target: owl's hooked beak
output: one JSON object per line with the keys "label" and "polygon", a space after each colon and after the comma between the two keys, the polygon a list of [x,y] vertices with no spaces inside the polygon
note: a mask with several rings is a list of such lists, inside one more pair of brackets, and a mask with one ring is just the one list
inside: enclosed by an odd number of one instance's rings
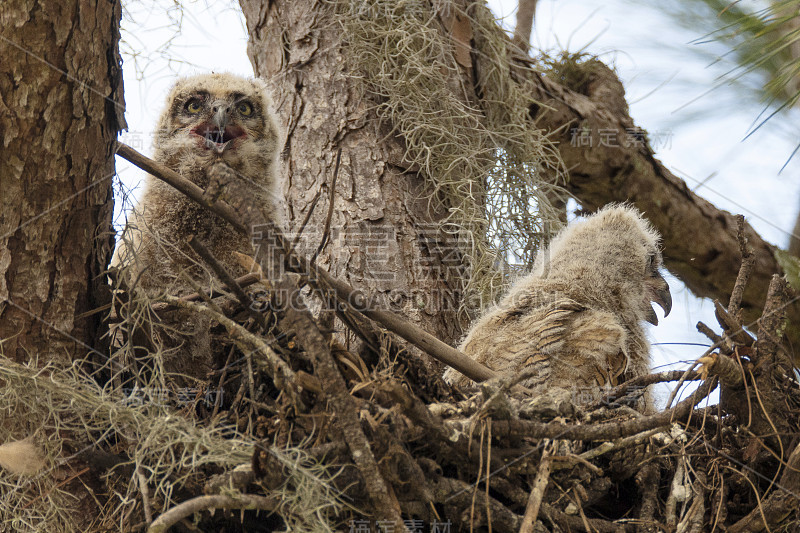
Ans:
{"label": "owl's hooked beak", "polygon": [[228,103],[223,100],[216,100],[211,105],[211,109],[213,114],[210,122],[217,127],[218,130],[223,131],[225,130],[230,120],[229,110],[230,111]]}
{"label": "owl's hooked beak", "polygon": [[192,132],[205,138],[205,144],[206,148],[212,150],[216,153],[222,155],[231,145],[234,139],[245,136],[245,130],[237,125],[231,124],[230,109],[228,103],[222,100],[218,100],[211,103],[212,114],[211,118],[194,129]]}
{"label": "owl's hooked beak", "polygon": [[[672,307],[672,299],[668,284],[664,278],[658,273],[647,282],[651,290],[650,301],[657,304],[663,309],[665,317],[669,315]],[[654,325],[658,325],[658,318],[653,308],[648,305],[648,311],[645,320]]]}

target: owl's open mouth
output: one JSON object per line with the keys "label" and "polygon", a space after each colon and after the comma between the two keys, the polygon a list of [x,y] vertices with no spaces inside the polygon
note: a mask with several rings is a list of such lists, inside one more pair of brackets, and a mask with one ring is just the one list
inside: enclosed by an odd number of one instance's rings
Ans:
{"label": "owl's open mouth", "polygon": [[193,129],[192,133],[205,139],[205,147],[208,149],[213,149],[219,153],[223,151],[228,147],[228,143],[240,137],[246,136],[244,130],[238,126],[226,126],[223,130],[210,123],[206,122]]}

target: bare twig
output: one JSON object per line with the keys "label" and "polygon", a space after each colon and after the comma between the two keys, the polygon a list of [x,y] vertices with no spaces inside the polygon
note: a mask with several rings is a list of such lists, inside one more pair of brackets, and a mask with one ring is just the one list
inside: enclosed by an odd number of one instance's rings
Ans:
{"label": "bare twig", "polygon": [[181,520],[199,512],[217,509],[249,509],[273,512],[280,506],[280,498],[259,496],[250,494],[234,495],[209,495],[195,497],[172,508],[161,515],[148,527],[148,533],[164,533],[171,527]]}
{"label": "bare twig", "polygon": [[683,455],[677,459],[677,466],[673,476],[668,497],[666,502],[665,511],[667,527],[674,528],[677,523],[677,503],[685,501],[687,495],[685,477],[686,477],[685,464],[685,456]]}
{"label": "bare twig", "polygon": [[194,235],[188,241],[189,246],[209,265],[219,279],[231,290],[248,313],[258,324],[263,331],[267,329],[268,325],[263,314],[254,309],[252,299],[247,295],[239,284],[225,268]]}
{"label": "bare twig", "polygon": [[715,345],[722,346],[725,344],[724,339],[715,332],[707,325],[701,321],[696,324],[696,329],[710,339]]}
{"label": "bare twig", "polygon": [[751,247],[749,247],[747,237],[745,233],[745,223],[744,216],[740,214],[736,216],[737,226],[737,237],[742,260],[735,284],[731,294],[728,306],[729,313],[741,324],[743,320],[740,307],[745,288],[752,272],[755,261],[755,256]]}
{"label": "bare twig", "polygon": [[656,530],[653,523],[658,503],[659,467],[658,462],[649,462],[642,467],[635,477],[635,482],[638,489],[642,493],[641,504],[639,510],[639,521],[645,524],[643,530],[649,533],[654,533]]}
{"label": "bare twig", "polygon": [[142,471],[141,465],[137,465],[136,471],[139,490],[142,497],[142,503],[145,516],[145,522],[149,525],[153,522],[152,509],[150,499],[149,488],[147,484],[147,480]]}
{"label": "bare twig", "polygon": [[735,316],[727,311],[718,300],[714,300],[715,314],[720,325],[728,336],[736,343],[747,346],[752,346],[754,339],[746,332],[741,324]]}
{"label": "bare twig", "polygon": [[679,391],[690,374],[692,374],[694,369],[699,363],[696,360],[684,373],[680,378],[678,382],[671,392],[667,400],[666,404],[666,408],[669,408],[673,401],[676,397]]}
{"label": "bare twig", "polygon": [[554,444],[548,440],[544,445],[537,475],[533,483],[523,518],[522,525],[520,529],[520,533],[532,533],[539,514],[539,509],[541,505],[545,490],[549,481],[552,461],[551,456]]}
{"label": "bare twig", "polygon": [[603,406],[613,404],[619,401],[632,391],[638,391],[641,387],[645,387],[652,384],[679,380],[679,379],[692,381],[701,379],[700,375],[695,372],[686,373],[685,371],[677,370],[673,371],[667,371],[640,376],[627,381],[619,385],[607,393],[599,400],[587,406],[586,409],[591,410]]}
{"label": "bare twig", "polygon": [[[512,420],[499,420],[493,421],[493,431],[496,437],[523,435],[530,438],[543,438],[592,441],[597,440],[611,440],[621,438],[652,429],[669,425],[674,421],[683,419],[689,415],[694,407],[708,395],[718,384],[715,377],[701,385],[694,393],[671,409],[657,414],[620,422],[611,422],[600,424],[587,424],[565,425],[558,422],[542,423],[516,419]],[[457,422],[447,420],[445,424],[459,426]]]}
{"label": "bare twig", "polygon": [[170,304],[180,308],[190,309],[194,312],[208,316],[225,327],[233,340],[245,354],[256,351],[264,356],[268,364],[268,369],[276,386],[283,389],[288,385],[292,387],[296,385],[296,378],[294,373],[288,365],[259,337],[248,331],[244,327],[215,310],[195,302],[188,302],[173,296],[165,295],[164,299]]}
{"label": "bare twig", "polygon": [[691,493],[692,501],[689,508],[678,523],[677,532],[682,533],[701,533],[703,530],[705,511],[705,492],[706,475],[701,471],[695,471],[695,480],[691,486]]}
{"label": "bare twig", "polygon": [[635,527],[633,524],[614,523],[606,520],[594,518],[588,520],[590,530],[587,530],[582,518],[577,516],[567,514],[546,503],[543,502],[540,509],[541,514],[553,522],[558,524],[567,531],[586,531],[592,533],[606,533],[633,532]]}
{"label": "bare twig", "polygon": [[787,282],[782,276],[774,275],[769,287],[762,317],[758,321],[758,336],[756,366],[768,372],[779,369],[785,375],[790,375],[793,368],[792,360],[780,344],[786,331],[787,319],[787,303],[792,296],[792,291]]}

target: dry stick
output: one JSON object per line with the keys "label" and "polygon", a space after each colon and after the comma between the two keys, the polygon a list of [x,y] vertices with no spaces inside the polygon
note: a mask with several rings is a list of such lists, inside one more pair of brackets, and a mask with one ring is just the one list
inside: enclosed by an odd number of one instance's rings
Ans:
{"label": "dry stick", "polygon": [[[368,307],[367,303],[371,301],[363,291],[353,289],[349,284],[333,277],[325,270],[315,265],[311,265],[303,259],[292,254],[287,254],[288,259],[296,262],[295,268],[302,272],[310,273],[312,278],[321,280],[325,286],[330,287],[341,301],[348,303],[358,312],[378,323],[383,327],[410,342],[436,359],[454,368],[471,379],[478,382],[497,377],[497,373],[477,362],[411,323],[404,320],[393,313]],[[233,208],[224,202],[211,203],[205,196],[202,189],[165,166],[150,159],[122,143],[118,143],[117,153],[126,160],[172,186],[190,198],[232,224],[237,231],[247,234],[248,230],[241,222]]]}
{"label": "dry stick", "polygon": [[[260,281],[261,277],[255,273],[249,273],[234,279],[235,283],[241,288],[245,288]],[[187,301],[196,301],[201,299],[201,296],[197,293],[192,293],[185,296],[182,296],[181,299]],[[213,290],[210,294],[210,298],[216,298],[224,295],[224,294]],[[234,291],[233,287],[225,284],[225,287],[229,290]]]}
{"label": "dry stick", "polygon": [[208,196],[227,199],[249,229],[248,233],[257,251],[256,258],[263,272],[276,290],[275,294],[277,305],[286,316],[280,321],[284,327],[295,332],[299,343],[311,357],[315,371],[331,404],[337,423],[351,452],[351,456],[364,479],[366,491],[372,501],[373,510],[376,517],[394,524],[400,531],[404,527],[398,501],[381,475],[369,442],[361,427],[356,403],[351,395],[331,353],[329,345],[305,305],[299,288],[286,276],[281,274],[288,243],[273,222],[264,216],[232,168],[219,159],[206,171],[209,178]]}
{"label": "dry stick", "polygon": [[523,518],[523,523],[518,533],[532,533],[534,529],[534,525],[538,518],[539,510],[541,505],[545,490],[549,481],[552,462],[552,455],[551,457],[553,443],[548,438],[544,445],[537,475],[533,483]]}
{"label": "dry stick", "polygon": [[787,302],[790,298],[792,290],[785,278],[775,274],[770,283],[764,307],[764,312],[757,322],[758,326],[757,356],[756,366],[772,372],[780,369],[784,375],[791,375],[794,367],[791,358],[781,345],[780,339],[783,335],[787,319]]}
{"label": "dry stick", "polygon": [[604,397],[586,407],[588,411],[617,402],[626,396],[631,388],[636,387],[644,387],[652,384],[666,382],[675,381],[680,379],[692,381],[701,379],[699,373],[695,372],[691,372],[687,375],[685,371],[679,370],[667,371],[640,376],[629,380],[619,385],[604,395]]}
{"label": "dry stick", "polygon": [[[677,384],[670,393],[670,394],[667,400],[666,407],[669,408],[673,401],[676,397],[679,391],[690,374],[693,374],[694,368],[700,364],[697,360],[684,372],[684,374],[679,380]],[[707,350],[706,354],[710,353],[713,350]]]}
{"label": "dry stick", "polygon": [[249,331],[241,325],[227,317],[223,314],[208,307],[195,302],[187,302],[173,296],[165,295],[165,300],[176,307],[188,309],[192,311],[209,317],[218,322],[226,328],[233,341],[243,352],[248,353],[255,351],[263,355],[269,366],[270,376],[278,387],[285,390],[286,386],[292,387],[298,384],[296,375],[283,359],[279,357],[263,339]]}
{"label": "dry stick", "polygon": [[[639,517],[640,523],[651,524],[654,522],[654,515],[658,506],[658,491],[660,478],[659,471],[659,465],[655,462],[650,462],[645,464],[635,477],[636,486],[642,495]],[[654,531],[654,529],[646,530],[648,531]]]}
{"label": "dry stick", "polygon": [[259,496],[248,494],[235,495],[237,496],[219,495],[209,495],[196,497],[177,505],[159,516],[150,526],[146,532],[151,533],[164,533],[171,527],[181,520],[201,511],[220,509],[260,510],[272,512],[278,509],[280,505],[280,498]]}
{"label": "dry stick", "polygon": [[704,473],[698,470],[695,473],[696,478],[691,487],[692,502],[689,508],[685,513],[678,524],[678,531],[684,531],[687,533],[701,533],[703,530],[705,511],[705,493],[706,477]]}
{"label": "dry stick", "polygon": [[714,301],[717,318],[724,331],[734,342],[748,346],[752,346],[754,339],[742,328],[742,318],[741,303],[744,291],[749,280],[755,263],[755,257],[745,234],[744,216],[740,214],[736,216],[737,222],[737,237],[741,258],[741,262],[733,290],[732,290],[727,310],[722,306],[718,300]]}
{"label": "dry stick", "polygon": [[638,434],[632,435],[616,441],[608,441],[577,456],[577,458],[588,462],[590,460],[613,451],[638,446],[645,443],[653,436],[661,432],[661,428],[654,428]]}
{"label": "dry stick", "polygon": [[263,314],[253,309],[253,303],[250,297],[245,293],[243,289],[226,269],[196,237],[192,236],[188,242],[189,246],[209,265],[219,279],[231,290],[248,313],[257,323],[261,327],[262,331],[266,331],[268,325]]}
{"label": "dry stick", "polygon": [[603,519],[593,518],[587,520],[592,530],[586,529],[583,519],[577,516],[567,514],[544,502],[542,502],[540,509],[541,514],[551,521],[559,525],[564,529],[571,531],[591,531],[591,533],[619,533],[620,531],[631,532],[635,531],[636,526],[634,524],[614,523]]}
{"label": "dry stick", "polygon": [[143,508],[145,515],[145,522],[149,525],[153,522],[149,491],[147,481],[141,469],[141,465],[137,465],[136,472],[139,489],[142,499]]}
{"label": "dry stick", "polygon": [[[241,288],[245,288],[260,281],[262,279],[258,274],[250,273],[234,279]],[[157,313],[174,310],[174,306],[161,302],[152,305],[152,310]],[[191,302],[202,300],[202,297],[199,293],[195,292],[184,296],[180,297],[181,300]],[[207,295],[212,299],[227,295],[216,291],[212,291]],[[112,316],[109,322],[114,323],[121,321]],[[100,312],[103,308],[98,308],[89,313]],[[226,288],[232,291],[233,289],[226,285]],[[107,309],[110,306],[102,306]]]}
{"label": "dry stick", "polygon": [[745,221],[743,215],[740,214],[736,216],[737,222],[737,236],[740,252],[742,256],[742,263],[733,289],[729,300],[728,311],[740,324],[742,323],[741,308],[741,302],[745,288],[749,280],[755,261],[755,257],[752,249],[748,244],[744,226]]}
{"label": "dry stick", "polygon": [[714,300],[715,314],[720,325],[723,329],[726,335],[732,339],[735,343],[750,346],[753,344],[754,340],[751,335],[746,332],[741,324],[734,315],[727,311],[718,300]]}
{"label": "dry stick", "polygon": [[[589,424],[565,425],[558,422],[542,423],[523,420],[493,420],[493,431],[498,438],[521,435],[531,438],[543,438],[592,441],[617,439],[659,427],[668,426],[675,420],[682,420],[690,414],[695,405],[701,401],[716,387],[717,379],[713,378],[704,382],[694,393],[671,409],[657,414],[620,422],[610,422],[599,424]],[[450,425],[454,423],[448,421],[445,425]]]}
{"label": "dry stick", "polygon": [[710,327],[700,320],[696,325],[696,329],[702,334],[709,338],[713,342],[715,346],[722,346],[724,343],[724,339],[720,336],[715,333]]}
{"label": "dry stick", "polygon": [[671,488],[665,506],[665,514],[667,526],[673,529],[677,522],[677,503],[680,497],[682,502],[684,497],[682,491],[685,486],[684,477],[685,479],[685,467],[684,462],[685,458],[685,454],[678,458],[677,465],[671,484]]}

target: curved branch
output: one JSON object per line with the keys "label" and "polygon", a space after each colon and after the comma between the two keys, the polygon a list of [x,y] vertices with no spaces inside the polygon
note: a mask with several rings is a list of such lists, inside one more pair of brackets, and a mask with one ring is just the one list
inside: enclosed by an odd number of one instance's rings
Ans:
{"label": "curved branch", "polygon": [[158,517],[149,527],[147,533],[164,533],[172,526],[181,520],[198,512],[215,509],[248,509],[270,511],[274,511],[280,506],[280,499],[247,494],[237,495],[238,496],[216,495],[210,495],[195,497],[172,508]]}

